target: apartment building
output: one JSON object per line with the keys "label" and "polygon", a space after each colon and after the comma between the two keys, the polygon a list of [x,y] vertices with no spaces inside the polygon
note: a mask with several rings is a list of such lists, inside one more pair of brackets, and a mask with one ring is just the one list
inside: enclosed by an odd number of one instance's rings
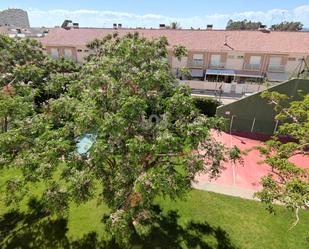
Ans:
{"label": "apartment building", "polygon": [[27,12],[21,9],[9,9],[1,11],[0,12],[0,26],[16,26],[24,28],[28,28],[30,27],[29,20]]}
{"label": "apartment building", "polygon": [[[309,32],[277,32],[265,30],[255,31],[199,30],[192,30],[182,29],[178,30],[164,29],[127,29],[121,28],[117,29],[99,28],[73,28],[69,29],[55,28],[47,36],[42,39],[42,43],[46,53],[55,58],[62,56],[72,59],[80,63],[83,63],[85,56],[92,52],[85,45],[96,38],[101,38],[110,33],[117,32],[122,36],[130,32],[138,32],[143,36],[147,38],[154,38],[162,36],[166,36],[169,43],[169,55],[168,59],[173,72],[181,79],[180,69],[187,66],[191,71],[192,80],[197,80],[211,82],[223,82],[227,84],[239,84],[247,82],[261,81],[266,77],[272,81],[283,81],[288,79],[292,75],[296,75],[304,65],[305,60],[309,64]],[[188,50],[188,56],[181,59],[181,61],[172,56],[172,47],[178,44],[183,44]]]}

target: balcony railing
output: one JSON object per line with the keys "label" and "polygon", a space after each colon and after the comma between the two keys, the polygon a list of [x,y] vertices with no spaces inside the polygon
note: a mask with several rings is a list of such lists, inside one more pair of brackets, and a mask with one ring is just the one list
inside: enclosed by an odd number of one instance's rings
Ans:
{"label": "balcony railing", "polygon": [[285,65],[269,65],[268,67],[268,71],[271,72],[284,72],[285,70]]}
{"label": "balcony railing", "polygon": [[210,61],[209,68],[216,69],[220,69],[225,68],[225,63],[221,63],[211,62]]}
{"label": "balcony railing", "polygon": [[204,61],[202,60],[194,60],[191,62],[191,66],[194,67],[203,67],[204,63]]}
{"label": "balcony railing", "polygon": [[252,70],[256,71],[260,70],[260,66],[262,65],[259,64],[245,64],[244,67],[245,70]]}

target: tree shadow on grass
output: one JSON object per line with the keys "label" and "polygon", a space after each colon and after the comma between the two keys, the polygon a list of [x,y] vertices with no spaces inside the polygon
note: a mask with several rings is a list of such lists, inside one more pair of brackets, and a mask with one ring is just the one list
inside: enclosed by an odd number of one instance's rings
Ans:
{"label": "tree shadow on grass", "polygon": [[[48,248],[97,249],[95,248],[110,249],[119,249],[123,247],[117,246],[114,239],[107,241],[100,238],[96,232],[91,232],[85,235],[80,239],[72,241],[68,238],[66,234],[68,230],[67,225],[67,220],[64,218],[52,218],[42,211],[42,207],[39,202],[30,204],[30,211],[26,213],[15,211],[8,212],[0,218],[0,248],[4,249],[23,248],[37,248],[41,249]],[[180,248],[195,248],[206,249],[210,248],[227,249],[235,249],[231,242],[227,233],[219,227],[215,228],[204,222],[200,223],[191,221],[185,227],[178,224],[179,217],[178,213],[174,211],[170,211],[166,214],[163,213],[159,206],[154,206],[153,210],[156,215],[153,223],[153,227],[147,236],[142,237],[137,234],[132,235],[131,246],[134,248],[144,249],[165,248],[173,249]]]}

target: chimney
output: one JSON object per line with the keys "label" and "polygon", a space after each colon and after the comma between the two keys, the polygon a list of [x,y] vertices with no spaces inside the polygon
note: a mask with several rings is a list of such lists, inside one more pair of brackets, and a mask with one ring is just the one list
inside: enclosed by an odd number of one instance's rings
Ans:
{"label": "chimney", "polygon": [[120,29],[122,28],[122,24],[120,22],[118,25],[119,30]]}
{"label": "chimney", "polygon": [[166,25],[164,24],[159,24],[159,28],[161,29],[165,29],[166,27]]}
{"label": "chimney", "polygon": [[61,28],[68,30],[69,30],[72,23],[72,20],[64,20],[64,21],[61,26]]}
{"label": "chimney", "polygon": [[263,24],[260,25],[258,30],[264,33],[270,33],[270,29],[269,28],[268,30],[266,25],[261,25]]}
{"label": "chimney", "polygon": [[79,29],[79,23],[73,23],[73,29]]}
{"label": "chimney", "polygon": [[212,24],[208,24],[206,30],[212,30],[213,29],[213,25]]}
{"label": "chimney", "polygon": [[117,29],[117,24],[115,22],[113,25],[114,30],[115,29]]}

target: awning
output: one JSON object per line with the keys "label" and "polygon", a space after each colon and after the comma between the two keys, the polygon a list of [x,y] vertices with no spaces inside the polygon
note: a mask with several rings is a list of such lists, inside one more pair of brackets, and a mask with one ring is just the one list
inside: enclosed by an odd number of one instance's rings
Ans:
{"label": "awning", "polygon": [[289,79],[289,75],[285,73],[267,73],[267,77],[268,77],[270,81],[285,81]]}
{"label": "awning", "polygon": [[191,69],[191,77],[204,77],[204,73],[203,69]]}
{"label": "awning", "polygon": [[229,76],[233,76],[235,75],[235,71],[233,70],[225,69],[227,70],[221,69],[207,69],[206,71],[206,75],[216,75]]}
{"label": "awning", "polygon": [[258,72],[249,71],[241,70],[236,70],[236,76],[241,77],[256,78],[262,78],[264,77],[262,73]]}

